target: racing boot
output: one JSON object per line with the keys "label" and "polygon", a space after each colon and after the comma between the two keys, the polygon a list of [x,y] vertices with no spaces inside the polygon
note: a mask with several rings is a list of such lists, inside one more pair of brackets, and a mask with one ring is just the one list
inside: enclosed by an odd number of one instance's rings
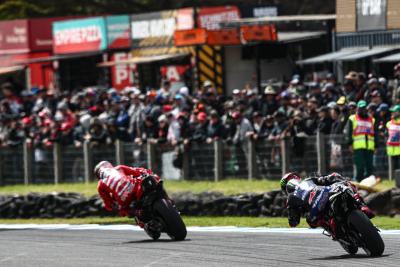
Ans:
{"label": "racing boot", "polygon": [[332,239],[335,240],[336,240],[337,231],[337,227],[336,222],[334,218],[331,218],[329,221],[329,227]]}
{"label": "racing boot", "polygon": [[353,195],[354,198],[360,206],[360,210],[370,219],[374,218],[375,217],[375,213],[365,204],[364,200],[360,194],[358,193],[357,193]]}
{"label": "racing boot", "polygon": [[362,206],[361,207],[361,211],[370,219],[374,218],[375,216],[375,214],[368,206],[364,205]]}

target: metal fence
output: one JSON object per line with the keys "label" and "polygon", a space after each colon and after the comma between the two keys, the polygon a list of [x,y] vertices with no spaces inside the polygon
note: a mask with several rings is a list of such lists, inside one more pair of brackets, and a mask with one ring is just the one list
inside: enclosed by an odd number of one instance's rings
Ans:
{"label": "metal fence", "polygon": [[62,147],[61,151],[62,165],[62,180],[66,182],[83,182],[85,173],[84,159],[84,155],[82,147],[77,147],[72,145],[70,146],[66,146]]}
{"label": "metal fence", "polygon": [[[96,146],[86,143],[79,147],[70,145],[62,147],[57,144],[50,148],[36,148],[27,143],[17,147],[0,148],[0,185],[13,184],[75,182],[88,182],[93,179],[93,168],[98,161],[107,160],[114,164],[122,164],[150,168],[165,179],[204,180],[215,180],[234,178],[263,179],[279,179],[283,173],[290,171],[300,172],[304,175],[312,174],[316,172],[327,173],[335,171],[347,176],[353,177],[353,163],[352,154],[346,144],[342,135],[333,135],[325,136],[320,134],[316,136],[292,138],[281,140],[266,140],[248,141],[241,144],[235,145],[221,141],[216,141],[212,143],[193,143],[189,145],[180,145],[175,147],[150,143],[145,144],[125,143],[118,141],[113,145]],[[385,151],[383,140],[377,144],[377,150],[374,156],[375,174],[384,177],[392,177],[394,171],[389,167],[390,163]]]}
{"label": "metal fence", "polygon": [[24,179],[23,156],[23,149],[21,145],[16,147],[6,147],[0,149],[0,177],[3,177],[2,182],[4,184],[14,184],[23,183]]}

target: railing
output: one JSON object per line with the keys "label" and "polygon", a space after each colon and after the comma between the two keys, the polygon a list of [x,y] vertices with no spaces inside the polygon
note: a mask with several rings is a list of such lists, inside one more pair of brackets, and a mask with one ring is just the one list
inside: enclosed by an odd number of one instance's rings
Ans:
{"label": "railing", "polygon": [[[217,180],[233,178],[264,179],[279,179],[284,172],[295,171],[306,175],[316,173],[327,173],[335,171],[349,177],[353,177],[353,161],[352,154],[345,143],[342,135],[326,135],[318,134],[317,136],[292,138],[281,140],[249,140],[238,145],[234,145],[223,141],[216,141],[212,143],[195,143],[173,147],[169,145],[160,145],[150,141],[146,144],[125,143],[118,141],[111,145],[94,146],[87,142],[80,146],[61,146],[57,144],[50,148],[33,147],[28,143],[15,147],[0,148],[0,185],[16,184],[75,182],[90,182],[93,178],[93,168],[100,160],[107,160],[114,164],[122,164],[150,168],[165,179],[202,180]],[[385,146],[383,142],[378,143],[374,158],[375,175],[392,178],[394,171],[385,152]]]}

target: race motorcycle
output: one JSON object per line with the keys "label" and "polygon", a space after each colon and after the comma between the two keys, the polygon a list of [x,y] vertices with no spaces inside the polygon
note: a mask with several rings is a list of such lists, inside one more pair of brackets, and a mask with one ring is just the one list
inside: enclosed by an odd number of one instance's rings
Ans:
{"label": "race motorcycle", "polygon": [[[378,229],[374,226],[370,220],[361,210],[360,204],[353,198],[354,192],[351,186],[346,182],[341,182],[331,185],[329,201],[327,207],[328,211],[324,214],[324,222],[323,226],[324,230],[323,234],[332,237],[334,241],[338,241],[345,251],[352,255],[357,253],[358,248],[362,248],[369,256],[380,256],[383,254],[385,246]],[[331,224],[328,222],[333,218],[336,225],[335,229],[331,229]]]}
{"label": "race motorcycle", "polygon": [[145,176],[142,181],[141,186],[143,193],[141,199],[136,203],[134,207],[136,211],[135,214],[135,218],[136,222],[141,222],[145,223],[144,229],[149,236],[154,240],[158,240],[162,232],[163,233],[167,233],[173,240],[180,241],[185,239],[187,232],[186,227],[181,217],[172,200],[168,196],[164,189],[162,180],[158,181],[152,176]]}

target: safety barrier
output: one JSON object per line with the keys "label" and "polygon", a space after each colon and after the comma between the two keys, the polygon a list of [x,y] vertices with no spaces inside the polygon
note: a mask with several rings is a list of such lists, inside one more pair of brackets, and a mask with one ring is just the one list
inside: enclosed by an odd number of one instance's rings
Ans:
{"label": "safety barrier", "polygon": [[[165,179],[188,180],[210,180],[217,181],[223,179],[237,178],[258,179],[279,179],[285,172],[294,171],[307,175],[315,173],[327,173],[335,171],[349,177],[353,177],[353,163],[352,154],[345,142],[343,135],[327,135],[319,134],[315,136],[268,140],[248,140],[240,144],[232,144],[220,140],[209,143],[193,143],[175,146],[160,144],[152,141],[144,144],[126,143],[119,141],[109,145],[96,146],[86,142],[79,146],[63,146],[56,144],[51,147],[34,147],[26,141],[22,146],[10,147],[4,147],[0,149],[0,185],[16,184],[76,182],[88,182],[93,180],[93,168],[100,160],[107,160],[114,164],[122,164],[150,168]],[[375,175],[392,178],[395,171],[391,168],[390,159],[386,156],[383,140],[378,143],[374,159]]]}

